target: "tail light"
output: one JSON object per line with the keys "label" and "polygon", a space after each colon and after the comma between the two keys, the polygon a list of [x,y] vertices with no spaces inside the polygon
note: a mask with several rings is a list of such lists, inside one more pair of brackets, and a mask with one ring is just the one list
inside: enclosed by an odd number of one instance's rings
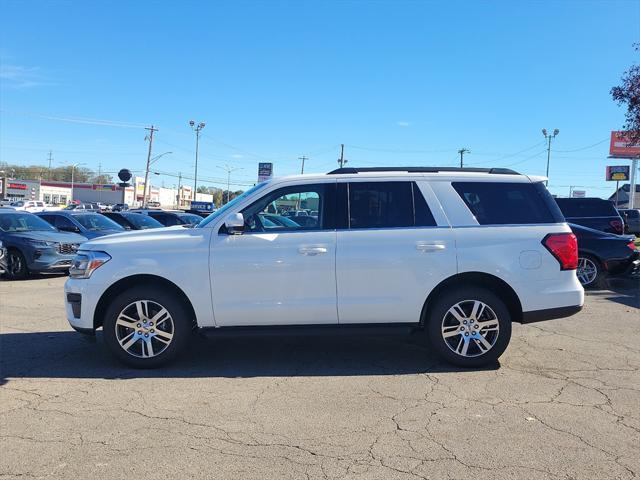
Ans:
{"label": "tail light", "polygon": [[628,243],[627,246],[629,248],[633,251],[637,250],[636,249],[636,246],[634,242],[632,241]]}
{"label": "tail light", "polygon": [[578,259],[578,254],[577,239],[573,233],[560,233],[556,234],[549,234],[543,239],[542,243],[553,256],[557,259],[560,264],[561,270],[573,270],[577,269]]}
{"label": "tail light", "polygon": [[623,223],[620,219],[616,219],[609,222],[611,226],[616,233],[621,234],[623,233]]}

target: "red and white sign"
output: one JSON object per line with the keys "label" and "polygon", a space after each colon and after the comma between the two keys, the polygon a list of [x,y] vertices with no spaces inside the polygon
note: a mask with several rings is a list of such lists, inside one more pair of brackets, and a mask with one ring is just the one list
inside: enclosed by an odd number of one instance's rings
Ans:
{"label": "red and white sign", "polygon": [[634,158],[640,156],[640,143],[631,144],[630,142],[628,134],[618,131],[611,131],[610,150],[609,154],[612,156],[622,158]]}

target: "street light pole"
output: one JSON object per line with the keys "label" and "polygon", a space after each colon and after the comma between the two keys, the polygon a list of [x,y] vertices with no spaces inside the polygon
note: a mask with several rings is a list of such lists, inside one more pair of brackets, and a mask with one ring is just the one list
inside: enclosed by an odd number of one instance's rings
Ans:
{"label": "street light pole", "polygon": [[199,142],[199,138],[200,132],[205,126],[205,122],[199,122],[196,127],[196,123],[193,119],[188,123],[196,133],[196,139],[195,162],[194,186],[193,197],[194,202],[197,197],[197,178],[198,162]]}
{"label": "street light pole", "polygon": [[543,128],[542,132],[545,138],[548,139],[547,159],[546,174],[547,179],[546,184],[548,187],[549,181],[550,156],[551,145],[551,141],[558,135],[559,131],[559,129],[554,129],[553,134],[548,134],[547,130]]}
{"label": "street light pole", "polygon": [[240,170],[242,170],[242,168],[238,167],[235,168],[231,167],[227,164],[226,163],[224,167],[220,166],[217,167],[220,168],[226,171],[227,173],[227,201],[224,203],[228,203],[230,199],[230,174],[235,171]]}

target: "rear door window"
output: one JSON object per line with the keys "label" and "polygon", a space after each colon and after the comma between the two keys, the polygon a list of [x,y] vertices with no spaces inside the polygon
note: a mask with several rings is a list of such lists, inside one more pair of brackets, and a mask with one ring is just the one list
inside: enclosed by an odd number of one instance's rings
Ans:
{"label": "rear door window", "polygon": [[480,225],[488,225],[529,224],[557,223],[563,222],[564,218],[545,187],[540,183],[472,182],[452,182],[453,187],[473,214]]}
{"label": "rear door window", "polygon": [[421,193],[414,182],[349,182],[348,191],[349,225],[351,229],[393,228],[421,226],[435,226],[435,221]]}

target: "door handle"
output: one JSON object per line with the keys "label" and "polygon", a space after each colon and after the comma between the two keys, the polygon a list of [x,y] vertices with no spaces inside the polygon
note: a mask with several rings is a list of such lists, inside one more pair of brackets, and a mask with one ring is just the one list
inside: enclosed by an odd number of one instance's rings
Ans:
{"label": "door handle", "polygon": [[321,247],[317,246],[315,247],[301,247],[297,250],[300,254],[310,256],[314,256],[322,254],[327,253],[327,248],[325,247]]}
{"label": "door handle", "polygon": [[446,246],[443,244],[439,243],[417,242],[416,247],[417,250],[424,252],[433,252],[445,250]]}

